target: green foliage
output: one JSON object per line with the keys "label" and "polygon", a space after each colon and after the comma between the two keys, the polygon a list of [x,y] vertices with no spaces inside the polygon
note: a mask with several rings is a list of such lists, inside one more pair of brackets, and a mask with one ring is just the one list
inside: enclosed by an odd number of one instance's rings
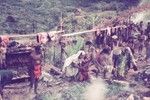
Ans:
{"label": "green foliage", "polygon": [[[123,10],[133,5],[137,5],[139,2],[139,0],[112,0],[62,0],[14,0],[0,0],[0,16],[1,14],[0,21],[0,29],[1,33],[0,34],[7,33],[18,33],[22,34],[26,33],[39,32],[43,31],[56,30],[58,25],[60,25],[61,18],[61,14],[62,12],[63,20],[63,24],[65,28],[66,32],[83,31],[81,30],[91,29],[93,26],[93,22],[96,26],[102,20],[101,18],[101,14],[97,14],[102,12],[103,11],[116,11]],[[12,16],[16,21],[16,23],[12,23],[12,25],[6,21],[7,16]],[[79,12],[79,15],[76,15],[76,12]],[[109,16],[111,17],[111,13]],[[96,20],[95,16],[97,16]]]}

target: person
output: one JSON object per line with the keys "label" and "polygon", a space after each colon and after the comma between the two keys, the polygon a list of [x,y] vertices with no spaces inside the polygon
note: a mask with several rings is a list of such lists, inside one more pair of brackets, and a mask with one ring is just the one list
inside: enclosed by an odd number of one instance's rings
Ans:
{"label": "person", "polygon": [[1,37],[0,38],[0,69],[2,69],[6,67],[5,61],[6,57],[6,47]]}
{"label": "person", "polygon": [[118,37],[116,36],[111,37],[115,39],[114,40],[113,43],[114,41],[113,45],[112,56],[114,68],[118,67],[118,65],[120,61],[120,57],[122,50],[122,48],[119,44]]}
{"label": "person", "polygon": [[150,37],[150,22],[148,22],[147,27],[145,30],[145,34],[149,39]]}
{"label": "person", "polygon": [[105,79],[107,74],[108,75],[110,75],[106,77],[110,78],[113,70],[113,64],[112,59],[111,55],[112,57],[111,53],[111,49],[109,48],[104,48],[101,52],[98,58],[98,61],[100,65],[99,67],[102,67],[98,70],[102,70],[101,69],[103,70],[103,75]]}
{"label": "person", "polygon": [[103,43],[103,37],[101,33],[97,33],[96,36],[95,43],[97,47],[97,48],[101,48],[101,47]]}
{"label": "person", "polygon": [[122,79],[126,78],[126,74],[127,75],[129,68],[130,70],[132,65],[133,66],[133,70],[136,71],[138,70],[137,67],[134,57],[130,48],[128,47],[124,47],[122,50],[121,58],[121,62],[119,67],[117,69],[117,73],[119,77],[120,78],[124,78]]}
{"label": "person", "polygon": [[141,33],[138,37],[139,45],[139,50],[138,48],[139,53],[142,53],[146,39],[146,36],[144,35],[144,31],[141,31]]}
{"label": "person", "polygon": [[127,28],[125,28],[121,31],[123,31],[122,34],[122,40],[123,42],[127,42],[128,40],[128,32]]}
{"label": "person", "polygon": [[138,26],[137,28],[140,33],[142,34],[144,31],[144,25],[143,21],[141,21]]}
{"label": "person", "polygon": [[146,48],[146,58],[145,58],[147,62],[148,62],[148,61],[150,57],[150,39],[149,37],[146,41],[146,46],[145,44]]}
{"label": "person", "polygon": [[80,66],[78,65],[85,54],[86,53],[82,50],[81,50],[79,51],[77,52],[79,53],[74,54],[66,59],[63,65],[62,70],[63,76],[67,77],[69,80],[70,81],[71,81],[76,78],[77,75],[79,71],[78,67]]}
{"label": "person", "polygon": [[86,53],[84,56],[80,56],[79,60],[80,59],[79,65],[78,63],[79,67],[78,66],[79,71],[77,75],[77,78],[76,79],[80,81],[85,81],[89,79],[88,68],[90,66],[91,62],[89,58],[86,57],[88,57]]}
{"label": "person", "polygon": [[31,62],[32,60],[31,67],[29,69],[30,82],[30,86],[32,89],[34,85],[34,93],[38,94],[37,93],[38,82],[41,75],[41,68],[42,58],[41,60],[42,57],[41,52],[40,45],[38,45],[34,47],[34,49],[31,54]]}
{"label": "person", "polygon": [[97,60],[97,55],[99,51],[100,47],[99,49],[96,49],[93,45],[91,41],[86,41],[85,45],[84,50],[86,54],[84,60],[83,65],[84,67],[85,65],[88,70],[88,78],[91,78],[93,75],[96,76],[98,75],[99,71],[97,66],[99,66],[99,64]]}

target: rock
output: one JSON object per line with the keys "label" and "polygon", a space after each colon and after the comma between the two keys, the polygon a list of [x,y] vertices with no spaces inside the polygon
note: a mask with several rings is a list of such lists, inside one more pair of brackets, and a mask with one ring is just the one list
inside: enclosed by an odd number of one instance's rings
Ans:
{"label": "rock", "polygon": [[126,99],[129,100],[134,100],[134,95],[132,94]]}
{"label": "rock", "polygon": [[44,71],[42,71],[42,75],[41,75],[40,79],[42,79],[42,81],[47,82],[52,82],[53,81],[53,77],[48,73]]}

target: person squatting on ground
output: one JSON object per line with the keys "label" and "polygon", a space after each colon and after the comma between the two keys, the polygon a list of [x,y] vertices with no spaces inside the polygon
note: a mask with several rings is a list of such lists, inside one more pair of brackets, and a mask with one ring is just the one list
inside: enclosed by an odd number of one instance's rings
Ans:
{"label": "person squatting on ground", "polygon": [[32,63],[30,68],[29,69],[30,83],[30,87],[33,88],[34,86],[34,91],[37,95],[37,92],[38,82],[41,75],[41,68],[42,58],[41,60],[42,56],[41,53],[41,49],[39,45],[37,45],[36,47],[35,45],[33,52],[31,54],[31,59]]}
{"label": "person squatting on ground", "polygon": [[66,59],[62,68],[63,76],[67,77],[68,78],[71,80],[75,79],[79,71],[79,64],[81,60],[85,54],[85,52],[81,50],[77,52],[78,53],[71,56]]}

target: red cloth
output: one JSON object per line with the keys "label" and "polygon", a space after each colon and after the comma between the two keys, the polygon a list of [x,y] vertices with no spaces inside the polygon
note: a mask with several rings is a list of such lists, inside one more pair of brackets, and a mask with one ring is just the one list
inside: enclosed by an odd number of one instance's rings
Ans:
{"label": "red cloth", "polygon": [[2,41],[5,43],[6,46],[8,44],[10,39],[9,36],[5,35],[3,36],[1,36]]}
{"label": "red cloth", "polygon": [[34,70],[34,74],[36,79],[38,79],[41,75],[41,65],[35,65]]}

